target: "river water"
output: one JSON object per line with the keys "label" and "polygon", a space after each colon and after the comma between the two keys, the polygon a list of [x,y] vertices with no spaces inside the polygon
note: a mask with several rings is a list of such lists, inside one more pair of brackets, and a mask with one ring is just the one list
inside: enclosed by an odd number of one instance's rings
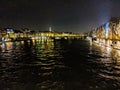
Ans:
{"label": "river water", "polygon": [[108,47],[101,46],[93,44],[90,42],[86,40],[76,39],[69,39],[67,40],[55,40],[57,41],[49,40],[38,40],[11,42],[2,43],[0,46],[0,90],[120,90],[120,52],[119,50],[115,50]]}

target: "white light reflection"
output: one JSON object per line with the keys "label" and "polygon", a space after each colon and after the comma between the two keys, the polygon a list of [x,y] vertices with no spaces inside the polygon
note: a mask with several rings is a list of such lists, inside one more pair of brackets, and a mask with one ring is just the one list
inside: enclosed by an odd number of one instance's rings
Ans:
{"label": "white light reflection", "polygon": [[89,54],[92,54],[92,38],[88,37],[87,38],[89,41],[89,46],[90,44],[89,50]]}
{"label": "white light reflection", "polygon": [[2,42],[2,52],[5,52],[6,47],[5,42]]}
{"label": "white light reflection", "polygon": [[106,57],[110,57],[111,48],[110,47],[106,47]]}

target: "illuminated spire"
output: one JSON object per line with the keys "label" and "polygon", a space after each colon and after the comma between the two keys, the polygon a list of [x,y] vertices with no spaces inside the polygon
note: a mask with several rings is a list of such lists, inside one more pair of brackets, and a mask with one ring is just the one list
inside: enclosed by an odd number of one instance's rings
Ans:
{"label": "illuminated spire", "polygon": [[49,32],[53,31],[52,30],[51,26],[50,28],[49,26]]}

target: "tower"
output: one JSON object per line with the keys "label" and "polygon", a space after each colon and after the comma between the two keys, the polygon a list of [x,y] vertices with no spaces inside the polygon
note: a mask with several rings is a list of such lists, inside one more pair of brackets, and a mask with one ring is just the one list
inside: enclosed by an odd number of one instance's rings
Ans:
{"label": "tower", "polygon": [[49,26],[49,32],[53,31],[52,30],[51,26],[50,28]]}

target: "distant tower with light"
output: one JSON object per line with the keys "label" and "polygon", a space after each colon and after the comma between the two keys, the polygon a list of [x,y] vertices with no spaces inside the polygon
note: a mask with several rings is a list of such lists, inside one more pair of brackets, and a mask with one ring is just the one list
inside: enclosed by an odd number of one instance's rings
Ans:
{"label": "distant tower with light", "polygon": [[53,31],[52,30],[51,26],[50,28],[49,26],[49,32]]}

